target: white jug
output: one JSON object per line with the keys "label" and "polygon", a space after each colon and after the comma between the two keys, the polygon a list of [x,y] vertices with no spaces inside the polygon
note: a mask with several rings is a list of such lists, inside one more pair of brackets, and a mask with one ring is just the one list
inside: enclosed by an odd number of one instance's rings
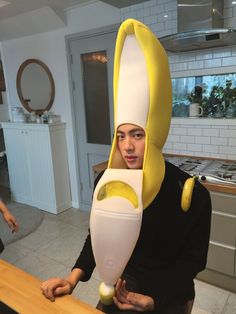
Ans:
{"label": "white jug", "polygon": [[203,109],[200,105],[199,103],[193,103],[189,105],[189,117],[190,117],[194,118],[199,117],[203,115]]}

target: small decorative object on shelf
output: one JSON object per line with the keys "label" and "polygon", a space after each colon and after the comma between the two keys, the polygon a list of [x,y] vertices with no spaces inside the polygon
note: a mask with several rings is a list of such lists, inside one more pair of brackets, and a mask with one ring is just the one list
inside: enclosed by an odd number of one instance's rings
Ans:
{"label": "small decorative object on shelf", "polygon": [[26,120],[26,116],[24,112],[23,108],[19,107],[14,107],[11,109],[12,113],[12,122],[24,122],[22,123],[26,122],[27,118]]}
{"label": "small decorative object on shelf", "polygon": [[44,111],[44,112],[41,118],[42,118],[42,122],[44,123],[48,123],[49,119],[49,112],[48,111]]}
{"label": "small decorative object on shelf", "polygon": [[2,151],[1,153],[0,151],[0,164],[4,164],[2,163],[6,162],[6,151]]}
{"label": "small decorative object on shelf", "polygon": [[36,122],[37,116],[35,112],[33,110],[30,114],[29,119],[29,121],[33,123]]}

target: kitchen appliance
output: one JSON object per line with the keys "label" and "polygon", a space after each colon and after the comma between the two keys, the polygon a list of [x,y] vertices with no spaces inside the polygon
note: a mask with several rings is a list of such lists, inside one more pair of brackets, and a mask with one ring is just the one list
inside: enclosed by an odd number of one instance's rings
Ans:
{"label": "kitchen appliance", "polygon": [[165,159],[178,167],[182,170],[189,173],[189,174],[198,176],[199,180],[208,182],[224,184],[230,185],[234,185],[236,188],[236,161],[218,160],[213,160],[198,158],[178,156],[166,156]]}
{"label": "kitchen appliance", "polygon": [[160,40],[165,49],[169,51],[176,52],[191,51],[200,49],[236,45],[236,29],[225,27],[224,22],[223,9],[224,11],[224,1],[220,0],[177,0],[177,33],[160,38]]}

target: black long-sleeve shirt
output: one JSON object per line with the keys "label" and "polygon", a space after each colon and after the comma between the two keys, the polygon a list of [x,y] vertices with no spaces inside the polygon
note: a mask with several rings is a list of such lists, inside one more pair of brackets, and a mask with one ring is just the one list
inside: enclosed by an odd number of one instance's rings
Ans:
{"label": "black long-sleeve shirt", "polygon": [[[166,305],[181,304],[188,300],[193,299],[195,295],[193,279],[196,277],[197,273],[203,270],[206,265],[210,233],[211,211],[211,202],[209,194],[206,188],[196,181],[193,193],[192,202],[189,211],[185,212],[181,209],[181,197],[184,184],[189,175],[170,163],[166,162],[166,169],[165,176],[160,191],[153,201],[143,212],[142,224],[140,234],[134,250],[124,272],[137,279],[142,287],[140,292],[153,298],[159,309]],[[90,234],[88,236],[80,255],[73,268],[80,268],[86,273],[82,281],[87,281],[90,277],[95,266],[95,263],[92,251]]]}

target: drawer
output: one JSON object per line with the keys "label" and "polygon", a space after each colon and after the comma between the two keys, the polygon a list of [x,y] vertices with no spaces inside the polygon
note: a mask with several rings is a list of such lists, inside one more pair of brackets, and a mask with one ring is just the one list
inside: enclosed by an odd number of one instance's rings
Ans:
{"label": "drawer", "polygon": [[211,228],[211,234],[210,239],[214,242],[216,242],[234,247],[235,247],[236,237],[236,217],[233,215],[228,214],[224,214],[221,212],[216,212],[214,211],[212,215]]}
{"label": "drawer", "polygon": [[236,195],[220,193],[212,192],[209,194],[211,195],[212,207],[213,210],[227,213],[232,214],[236,216]]}
{"label": "drawer", "polygon": [[210,243],[208,254],[207,268],[210,269],[226,274],[230,275],[234,275],[234,271],[235,253],[235,249],[222,246],[219,245],[215,243]]}

